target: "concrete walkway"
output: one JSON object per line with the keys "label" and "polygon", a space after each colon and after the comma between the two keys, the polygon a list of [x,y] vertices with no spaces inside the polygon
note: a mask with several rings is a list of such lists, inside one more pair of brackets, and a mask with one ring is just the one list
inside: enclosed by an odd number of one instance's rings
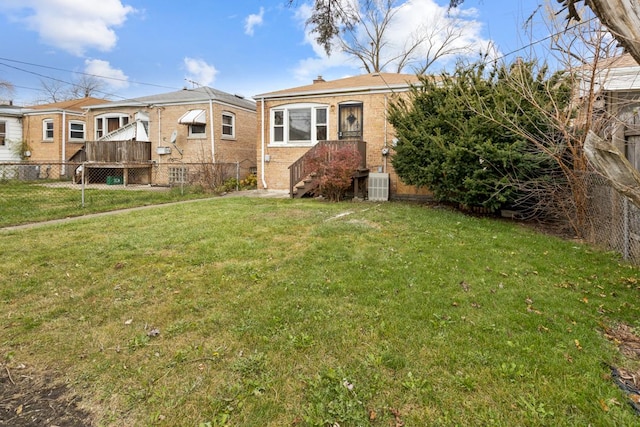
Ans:
{"label": "concrete walkway", "polygon": [[[163,206],[208,201],[217,199],[217,197],[197,199],[176,202],[142,206],[104,212],[83,215],[52,220],[0,228],[0,232],[27,229],[48,225],[52,225],[65,223],[76,220],[106,216],[119,214],[125,212],[129,212],[157,208]],[[289,194],[287,190],[242,190],[244,191],[231,192],[221,196],[219,198],[240,197],[276,198],[288,198]]]}

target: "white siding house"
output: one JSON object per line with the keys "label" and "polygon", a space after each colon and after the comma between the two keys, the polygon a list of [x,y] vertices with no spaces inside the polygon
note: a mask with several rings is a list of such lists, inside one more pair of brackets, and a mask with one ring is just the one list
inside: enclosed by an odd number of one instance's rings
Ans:
{"label": "white siding house", "polygon": [[18,144],[21,144],[23,138],[22,123],[22,108],[11,105],[0,105],[0,162],[17,162],[21,160],[20,154],[16,148]]}

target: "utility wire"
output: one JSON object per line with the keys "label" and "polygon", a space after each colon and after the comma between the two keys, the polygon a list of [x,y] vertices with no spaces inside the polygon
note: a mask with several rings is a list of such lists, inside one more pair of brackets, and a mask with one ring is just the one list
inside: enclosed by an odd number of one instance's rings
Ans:
{"label": "utility wire", "polygon": [[[39,77],[48,79],[69,85],[74,85],[71,82],[56,78],[32,71],[0,62],[0,65],[30,74],[35,75]],[[102,91],[97,89],[93,91],[106,97],[113,97],[123,99],[128,99],[119,95]]]}
{"label": "utility wire", "polygon": [[[82,75],[104,79],[117,81],[124,82],[141,85],[156,87],[175,90],[180,89],[175,87],[150,83],[145,82],[133,81],[126,79],[114,77],[105,76],[83,72],[70,70],[39,64],[22,61],[8,58],[0,57],[0,61],[15,63],[25,65],[59,71],[72,73]],[[13,67],[21,71],[30,72],[19,68]],[[56,79],[46,76],[42,76],[47,78]]]}

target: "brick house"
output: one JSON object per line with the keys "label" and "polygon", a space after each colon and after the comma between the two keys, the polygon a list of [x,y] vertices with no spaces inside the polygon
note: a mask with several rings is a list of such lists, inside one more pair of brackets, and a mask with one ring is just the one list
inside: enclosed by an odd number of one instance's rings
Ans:
{"label": "brick house", "polygon": [[[255,171],[256,107],[254,101],[208,87],[193,88],[121,101],[115,101],[87,107],[87,161],[109,163],[114,168],[121,168],[122,163],[130,163],[148,169],[151,184],[167,184],[169,178],[153,172],[158,165],[170,163],[235,163],[239,165],[241,178]],[[143,150],[132,158],[106,159],[97,154],[96,147],[103,147],[112,144],[136,144]]]}
{"label": "brick house", "polygon": [[[39,105],[30,107],[24,110],[23,125],[23,136],[31,154],[28,160],[35,162],[63,163],[68,161],[78,150],[82,148],[85,142],[87,124],[84,107],[106,102],[106,100],[92,97],[83,98]],[[57,168],[62,173],[65,168]]]}
{"label": "brick house", "polygon": [[389,101],[408,92],[411,84],[419,83],[417,75],[384,73],[374,73],[330,81],[326,81],[320,77],[309,85],[256,95],[258,118],[258,140],[257,149],[258,187],[264,189],[289,190],[291,196],[298,193],[296,189],[298,178],[292,172],[312,147],[324,144],[329,140],[333,144],[356,143],[364,158],[363,169],[372,174],[378,174],[389,182],[388,197],[393,198],[426,198],[430,194],[425,190],[404,184],[394,172],[390,160],[393,150],[395,134],[393,127],[388,123],[387,112]]}

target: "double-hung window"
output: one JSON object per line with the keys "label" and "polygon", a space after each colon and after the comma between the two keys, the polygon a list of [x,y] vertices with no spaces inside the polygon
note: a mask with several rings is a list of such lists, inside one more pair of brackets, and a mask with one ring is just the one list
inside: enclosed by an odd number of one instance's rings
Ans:
{"label": "double-hung window", "polygon": [[43,121],[43,140],[48,141],[49,141],[53,140],[54,136],[54,123],[53,119],[46,119],[44,120]]}
{"label": "double-hung window", "polygon": [[228,112],[222,112],[222,136],[225,138],[231,139],[235,138],[235,114]]}
{"label": "double-hung window", "polygon": [[83,141],[85,138],[85,123],[80,121],[69,121],[69,140]]}
{"label": "double-hung window", "polygon": [[307,144],[311,145],[323,140],[327,140],[328,118],[328,108],[326,105],[304,104],[292,104],[271,109],[271,142],[274,144],[298,144],[303,145]]}

